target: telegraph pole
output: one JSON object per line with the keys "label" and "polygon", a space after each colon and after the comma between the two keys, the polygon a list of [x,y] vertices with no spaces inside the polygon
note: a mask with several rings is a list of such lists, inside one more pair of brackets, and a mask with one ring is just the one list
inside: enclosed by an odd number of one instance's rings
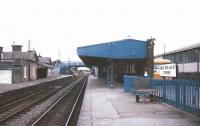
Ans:
{"label": "telegraph pole", "polygon": [[164,45],[164,53],[165,55],[165,51],[166,47],[164,43]]}

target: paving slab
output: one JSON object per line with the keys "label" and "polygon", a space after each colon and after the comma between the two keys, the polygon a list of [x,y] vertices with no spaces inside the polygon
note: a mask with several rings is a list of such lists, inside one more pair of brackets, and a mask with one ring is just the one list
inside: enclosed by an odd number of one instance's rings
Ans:
{"label": "paving slab", "polygon": [[107,85],[95,77],[91,75],[88,80],[88,84],[86,90],[78,122],[77,126],[200,126],[200,119],[195,117],[188,114],[183,113],[171,106],[166,105],[159,103],[151,103],[150,101],[145,103],[141,102],[142,103],[137,103],[134,95],[129,93],[125,93],[123,89],[121,84],[116,85],[114,89],[110,89]]}

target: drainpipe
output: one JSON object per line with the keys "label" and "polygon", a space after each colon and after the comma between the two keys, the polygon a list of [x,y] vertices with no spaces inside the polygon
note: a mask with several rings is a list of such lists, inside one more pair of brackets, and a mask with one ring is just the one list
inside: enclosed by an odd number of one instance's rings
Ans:
{"label": "drainpipe", "polygon": [[0,47],[0,63],[1,61],[3,57],[2,58],[3,51],[3,47]]}
{"label": "drainpipe", "polygon": [[199,55],[200,51],[199,49],[200,49],[200,48],[198,48],[197,49],[197,72],[199,72],[199,59],[200,53]]}
{"label": "drainpipe", "polygon": [[28,60],[28,81],[30,81],[31,80],[30,75],[31,74],[30,69],[30,60]]}
{"label": "drainpipe", "polygon": [[14,83],[14,79],[15,69],[15,61],[14,50],[12,53],[12,83]]}

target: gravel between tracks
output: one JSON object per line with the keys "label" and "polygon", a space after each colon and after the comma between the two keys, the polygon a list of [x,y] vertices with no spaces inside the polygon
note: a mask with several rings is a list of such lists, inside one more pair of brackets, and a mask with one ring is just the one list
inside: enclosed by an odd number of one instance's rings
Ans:
{"label": "gravel between tracks", "polygon": [[45,101],[40,104],[33,107],[30,111],[25,113],[26,114],[22,114],[19,118],[18,116],[17,119],[12,119],[11,121],[7,122],[6,126],[7,125],[12,126],[26,126],[31,125],[31,121],[34,121],[35,120],[48,109],[51,105],[65,93],[70,87],[71,86],[68,86],[64,88],[59,91]]}

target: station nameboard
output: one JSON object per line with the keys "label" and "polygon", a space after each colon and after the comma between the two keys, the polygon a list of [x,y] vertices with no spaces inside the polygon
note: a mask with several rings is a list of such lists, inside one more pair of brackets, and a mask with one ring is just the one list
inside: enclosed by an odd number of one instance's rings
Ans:
{"label": "station nameboard", "polygon": [[176,64],[162,64],[164,65],[159,65],[160,76],[167,77],[176,77]]}

